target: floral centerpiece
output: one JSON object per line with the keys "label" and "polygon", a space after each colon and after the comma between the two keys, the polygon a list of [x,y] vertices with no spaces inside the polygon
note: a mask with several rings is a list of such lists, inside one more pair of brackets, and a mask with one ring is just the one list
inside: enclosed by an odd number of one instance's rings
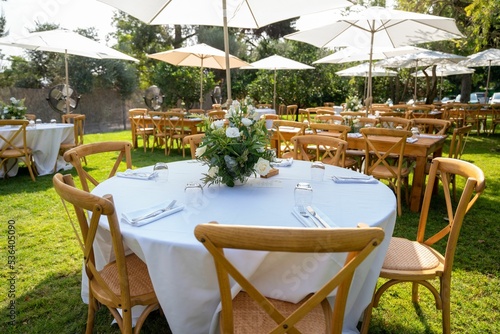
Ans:
{"label": "floral centerpiece", "polygon": [[208,165],[209,169],[202,180],[207,185],[223,183],[232,188],[237,183],[243,184],[250,176],[255,174],[264,175],[268,174],[270,170],[270,162],[274,157],[274,151],[267,149],[269,142],[269,135],[265,125],[265,121],[259,119],[252,105],[247,103],[241,104],[234,100],[227,113],[225,120],[217,120],[211,123],[207,120],[205,137],[196,151],[197,159]]}
{"label": "floral centerpiece", "polygon": [[24,105],[24,99],[19,100],[11,96],[10,100],[10,104],[8,104],[2,103],[1,109],[1,119],[23,119],[25,118],[26,108]]}
{"label": "floral centerpiece", "polygon": [[346,110],[349,111],[358,111],[362,109],[362,107],[361,100],[357,97],[359,96],[349,96],[346,100]]}

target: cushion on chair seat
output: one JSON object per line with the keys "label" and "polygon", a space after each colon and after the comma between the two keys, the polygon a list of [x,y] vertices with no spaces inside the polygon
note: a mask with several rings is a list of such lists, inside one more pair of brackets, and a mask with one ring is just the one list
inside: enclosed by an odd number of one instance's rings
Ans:
{"label": "cushion on chair seat", "polygon": [[[150,293],[154,293],[154,291],[151,280],[149,276],[148,269],[145,263],[134,254],[126,256],[127,268],[129,279],[130,293],[131,297],[144,295]],[[115,294],[119,295],[121,294],[120,287],[119,275],[116,262],[112,262],[104,267],[101,273],[102,278],[106,281],[110,288]]]}
{"label": "cushion on chair seat", "polygon": [[[240,334],[245,334],[266,333],[271,331],[277,324],[264,312],[248,294],[244,292],[240,292],[233,300],[235,333]],[[327,332],[327,321],[325,317],[325,312],[331,312],[329,308],[325,311],[326,304],[321,307],[320,304],[305,317],[294,326],[302,333],[318,334]],[[307,300],[307,297],[296,304],[274,299],[270,299],[271,303],[285,316],[289,315]]]}
{"label": "cushion on chair seat", "polygon": [[407,239],[395,237],[392,237],[390,243],[383,265],[383,269],[398,270],[423,270],[436,268],[440,263],[439,259],[436,256],[429,248],[422,244],[415,241],[411,241]]}

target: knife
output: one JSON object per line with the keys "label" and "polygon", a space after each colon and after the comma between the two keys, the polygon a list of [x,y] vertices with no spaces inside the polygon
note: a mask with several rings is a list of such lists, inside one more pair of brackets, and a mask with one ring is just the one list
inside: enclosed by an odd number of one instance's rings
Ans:
{"label": "knife", "polygon": [[153,212],[140,217],[134,218],[130,221],[133,222],[137,222],[146,219],[154,217],[160,214],[173,208],[176,202],[176,200],[171,201],[168,206],[162,209],[157,210]]}
{"label": "knife", "polygon": [[307,206],[307,210],[311,215],[314,218],[320,222],[322,226],[326,228],[330,228],[329,224],[323,219],[319,216],[311,206]]}

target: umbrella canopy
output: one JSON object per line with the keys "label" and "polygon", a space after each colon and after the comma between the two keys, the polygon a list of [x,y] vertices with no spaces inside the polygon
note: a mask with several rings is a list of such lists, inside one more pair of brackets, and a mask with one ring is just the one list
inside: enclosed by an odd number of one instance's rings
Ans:
{"label": "umbrella canopy", "polygon": [[500,66],[500,49],[488,49],[475,54],[473,54],[468,56],[466,60],[463,61],[459,64],[468,67],[483,67],[488,66],[488,73],[486,85],[485,90],[486,95],[485,95],[488,100],[488,89],[490,77],[491,66]]}
{"label": "umbrella canopy", "polygon": [[248,66],[243,67],[240,69],[261,69],[274,70],[274,79],[273,102],[273,107],[276,111],[276,90],[277,74],[277,70],[289,70],[296,69],[300,70],[305,69],[314,69],[314,67],[292,60],[288,58],[277,55],[272,55],[274,56],[267,57],[252,63]]}
{"label": "umbrella canopy", "polygon": [[[373,6],[343,17],[337,16],[334,22],[324,26],[302,31],[285,36],[285,38],[305,42],[320,47],[351,46],[370,49],[369,54],[369,60],[371,65],[373,57],[373,47],[398,47],[426,42],[437,41],[463,37],[453,19],[430,15],[402,11]],[[372,95],[371,78],[371,69],[368,78],[368,104],[370,104]]]}
{"label": "umbrella canopy", "polygon": [[[191,46],[147,55],[148,57],[166,62],[174,65],[200,67],[200,108],[202,107],[203,101],[203,68],[226,69],[225,52],[202,43]],[[230,68],[236,68],[248,65],[248,63],[241,60],[235,56],[229,55],[229,64]]]}
{"label": "umbrella canopy", "polygon": [[[313,64],[328,63],[342,63],[358,61],[366,61],[370,59],[370,48],[364,48],[364,49],[352,46],[349,46],[318,60],[314,61]],[[381,47],[374,47],[372,54],[372,60],[377,60],[384,59],[400,55],[425,51],[425,49],[413,46],[404,46],[395,48]]]}
{"label": "umbrella canopy", "polygon": [[[441,63],[444,61],[451,62],[458,62],[466,58],[465,57],[453,54],[436,51],[428,50],[426,51],[403,55],[385,59],[378,62],[378,65],[384,67],[389,67],[408,68],[415,67],[415,71],[416,73],[419,66],[429,66]],[[417,101],[417,76],[415,76],[414,101]]]}
{"label": "umbrella canopy", "polygon": [[[341,8],[353,4],[347,0],[310,0],[306,1],[300,0],[287,0],[286,5],[281,1],[255,0],[149,0],[143,0],[139,3],[134,0],[99,0],[125,12],[149,24],[169,24],[223,26],[224,30],[224,40],[226,59],[226,68],[230,68],[229,61],[228,27],[251,28],[259,28],[272,23],[306,14],[324,11],[335,8]],[[226,80],[228,100],[231,100],[231,82],[230,71],[226,71]]]}
{"label": "umbrella canopy", "polygon": [[[68,54],[99,59],[118,59],[138,62],[138,60],[123,53],[99,43],[93,40],[71,31],[62,29],[55,29],[57,30],[44,31],[31,33],[25,36],[19,37],[9,37],[0,38],[0,45],[14,46],[31,50],[61,53],[65,53],[65,81],[66,87],[69,87],[68,58]],[[69,99],[67,99],[67,110],[69,110]]]}
{"label": "umbrella canopy", "polygon": [[[362,63],[362,64],[355,66],[336,72],[335,73],[340,76],[351,76],[368,77],[368,75],[370,64],[368,63]],[[378,66],[377,64],[372,64],[372,77],[379,76],[383,77],[384,76],[396,76],[398,72],[390,70],[383,67]]]}

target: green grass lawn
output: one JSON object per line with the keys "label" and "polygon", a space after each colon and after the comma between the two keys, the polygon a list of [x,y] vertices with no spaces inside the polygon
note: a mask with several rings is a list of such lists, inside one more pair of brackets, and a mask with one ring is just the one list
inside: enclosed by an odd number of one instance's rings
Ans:
{"label": "green grass lawn", "polygon": [[[87,306],[81,302],[80,295],[81,253],[61,203],[53,189],[51,175],[38,177],[36,182],[32,182],[26,168],[21,168],[18,177],[0,180],[0,300],[0,333],[82,333],[85,329]],[[453,274],[451,298],[451,327],[453,333],[500,333],[500,232],[498,215],[500,204],[500,135],[480,136],[469,136],[463,159],[480,166],[486,175],[487,185],[486,191],[466,217],[458,247]],[[400,285],[389,290],[382,298],[379,307],[374,310],[370,333],[441,333],[441,313],[435,309],[431,293],[421,288],[421,302],[417,305],[411,304],[411,285]],[[159,161],[173,161],[183,159],[176,151],[166,158],[162,149],[144,153],[142,147],[132,152],[134,168],[150,165]],[[419,213],[412,213],[404,206],[402,216],[397,221],[394,235],[415,239]],[[169,333],[168,324],[163,316],[156,312],[148,317],[142,333]],[[116,325],[110,326],[112,318],[107,308],[102,308],[97,315],[95,333],[120,333]],[[438,197],[432,204],[431,223],[428,228],[437,229],[444,223],[443,199]],[[109,140],[130,140],[130,132],[124,131],[102,134],[85,135],[86,143]],[[89,166],[107,165],[114,156],[107,156],[97,160],[89,160]],[[15,325],[10,324],[12,303],[15,302]],[[14,235],[15,230],[15,244],[9,244],[8,236]],[[13,268],[9,268],[8,261],[14,259]],[[443,251],[444,241],[436,247]],[[15,245],[15,259],[9,257],[14,250]]]}

